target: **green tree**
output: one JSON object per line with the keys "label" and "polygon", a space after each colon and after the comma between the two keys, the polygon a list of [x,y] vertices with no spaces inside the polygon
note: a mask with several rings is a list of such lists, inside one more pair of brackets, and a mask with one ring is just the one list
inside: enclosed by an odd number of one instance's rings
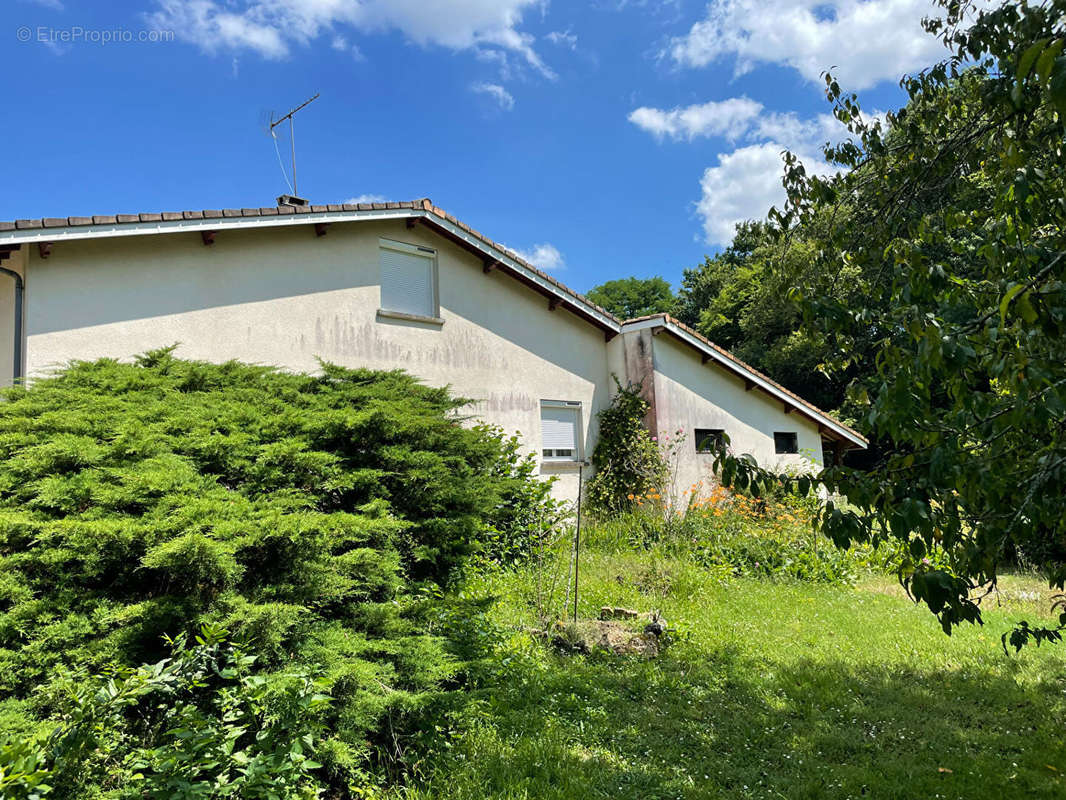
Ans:
{"label": "green tree", "polygon": [[[739,226],[733,243],[718,255],[706,257],[701,266],[685,270],[675,312],[678,318],[746,362],[770,375],[791,390],[826,409],[837,409],[844,402],[846,385],[855,370],[829,378],[821,368],[830,354],[825,337],[819,332],[803,329],[800,309],[784,300],[799,280],[811,280],[814,242],[799,234],[784,243],[775,238],[764,223],[748,222]],[[850,291],[850,284],[833,280],[825,282],[828,288],[843,297]]]}
{"label": "green tree", "polygon": [[[944,16],[924,24],[949,47],[947,60],[902,82],[910,103],[881,122],[865,120],[854,96],[843,93],[835,77],[826,76],[827,93],[838,119],[849,126],[853,139],[826,151],[846,172],[829,178],[808,175],[795,157],[786,155],[787,208],[770,214],[779,237],[812,236],[813,221],[840,212],[847,224],[822,227],[814,240],[814,275],[847,274],[860,288],[845,302],[816,281],[800,282],[794,294],[804,313],[804,329],[827,338],[835,354],[830,366],[841,370],[853,366],[852,345],[873,335],[877,359],[851,388],[851,399],[865,408],[860,425],[888,445],[872,471],[826,468],[820,481],[846,497],[849,505],[825,504],[820,525],[838,544],[895,538],[906,552],[899,576],[910,594],[936,614],[947,632],[962,621],[980,622],[979,592],[994,585],[1001,566],[1019,557],[1043,570],[1051,585],[1062,590],[1066,577],[1066,521],[1062,501],[1066,477],[1066,110],[1065,3],[1005,4],[987,11],[969,4],[941,0]],[[756,484],[767,478],[747,464],[724,460],[725,475]],[[1058,631],[1021,625],[1011,637],[1012,643],[1060,637]]]}
{"label": "green tree", "polygon": [[587,294],[588,299],[620,318],[627,319],[671,311],[674,303],[674,296],[670,285],[665,279],[658,277],[644,279],[633,277],[611,280],[590,290]]}

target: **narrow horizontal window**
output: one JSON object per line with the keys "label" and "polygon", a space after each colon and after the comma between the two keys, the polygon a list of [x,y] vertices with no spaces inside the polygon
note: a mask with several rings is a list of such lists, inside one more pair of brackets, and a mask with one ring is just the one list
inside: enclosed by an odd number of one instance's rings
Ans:
{"label": "narrow horizontal window", "polygon": [[697,453],[714,453],[722,449],[724,445],[724,429],[701,429],[697,428],[694,432],[695,449]]}
{"label": "narrow horizontal window", "polygon": [[580,461],[579,448],[581,424],[580,415],[580,403],[563,401],[541,401],[541,433],[542,445],[541,450],[543,461]]}
{"label": "narrow horizontal window", "polygon": [[439,314],[436,283],[436,260],[434,251],[402,243],[382,240],[380,250],[380,308],[384,311],[426,318],[437,318]]}
{"label": "narrow horizontal window", "polygon": [[796,432],[774,432],[775,453],[780,454],[793,454],[798,453],[798,438]]}

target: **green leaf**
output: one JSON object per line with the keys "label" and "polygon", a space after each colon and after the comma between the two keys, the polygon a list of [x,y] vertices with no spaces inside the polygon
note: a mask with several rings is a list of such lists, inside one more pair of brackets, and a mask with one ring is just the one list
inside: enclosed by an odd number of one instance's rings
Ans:
{"label": "green leaf", "polygon": [[1046,83],[1050,75],[1052,67],[1057,56],[1062,52],[1066,39],[1060,38],[1047,47],[1040,56],[1036,63],[1035,74],[1041,83]]}
{"label": "green leaf", "polygon": [[1023,291],[1025,288],[1024,284],[1013,284],[1004,295],[999,304],[1000,320],[1001,326],[1005,325],[1005,321],[1008,307],[1013,298]]}
{"label": "green leaf", "polygon": [[1066,56],[1060,56],[1055,59],[1049,83],[1048,93],[1051,102],[1058,112],[1060,119],[1060,125],[1066,123]]}
{"label": "green leaf", "polygon": [[1026,49],[1019,60],[1016,76],[1019,82],[1024,81],[1028,76],[1037,58],[1043,51],[1050,39],[1049,37],[1038,40]]}
{"label": "green leaf", "polygon": [[1039,318],[1030,301],[1030,297],[1031,293],[1027,291],[1019,298],[1016,305],[1022,317],[1026,323],[1032,324]]}

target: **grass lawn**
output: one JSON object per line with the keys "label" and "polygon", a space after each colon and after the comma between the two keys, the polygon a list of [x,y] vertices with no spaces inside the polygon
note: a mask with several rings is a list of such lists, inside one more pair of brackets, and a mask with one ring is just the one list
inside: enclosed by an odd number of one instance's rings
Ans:
{"label": "grass lawn", "polygon": [[989,609],[985,625],[944,636],[934,618],[908,601],[888,579],[872,579],[857,588],[723,578],[684,562],[641,553],[586,553],[582,565],[582,615],[594,616],[601,604],[660,609],[679,633],[661,658],[650,662],[604,655],[564,657],[553,654],[518,629],[534,622],[532,572],[502,573],[478,578],[467,593],[499,597],[485,624],[495,626],[504,640],[455,714],[450,737],[422,766],[420,779],[396,795],[408,798],[909,798],[1066,798],[1066,651],[1061,647],[1030,648],[1017,656],[1005,656],[998,640],[1014,618],[1046,615],[1045,590],[1036,580],[1010,578],[1002,607]]}

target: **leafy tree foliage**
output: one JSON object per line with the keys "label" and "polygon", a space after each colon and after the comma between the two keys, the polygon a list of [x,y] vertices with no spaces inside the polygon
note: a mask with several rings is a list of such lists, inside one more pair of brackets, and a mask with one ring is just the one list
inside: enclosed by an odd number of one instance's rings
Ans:
{"label": "leafy tree foliage", "polygon": [[[803,328],[801,311],[786,299],[798,280],[813,280],[815,242],[800,234],[784,242],[778,241],[764,223],[749,222],[739,225],[733,243],[718,255],[706,257],[700,266],[685,270],[674,313],[679,319],[739,357],[823,409],[837,409],[845,402],[845,389],[857,368],[829,377],[820,367],[832,354],[822,333]],[[853,285],[834,276],[822,285],[845,301],[853,290]]]}
{"label": "leafy tree foliage", "polygon": [[256,659],[256,673],[269,676],[299,664],[315,665],[334,699],[321,752],[334,785],[356,782],[386,733],[392,758],[402,754],[402,723],[429,701],[458,667],[442,640],[429,631],[430,600],[483,543],[516,538],[516,528],[546,496],[541,489],[531,491],[514,442],[489,429],[460,424],[463,401],[398,371],[382,373],[325,365],[318,377],[232,363],[220,365],[182,361],[161,350],[133,365],[107,361],[76,363],[51,378],[8,390],[0,408],[0,719],[13,721],[32,711],[42,717],[54,712],[62,664],[93,672],[108,664],[132,666],[165,658],[164,637],[206,625],[227,629]]}
{"label": "leafy tree foliage", "polygon": [[674,297],[670,284],[664,279],[660,277],[645,279],[629,277],[609,281],[590,290],[587,294],[588,299],[624,320],[659,313],[670,312],[674,303]]}
{"label": "leafy tree foliage", "polygon": [[[873,471],[827,468],[820,480],[848,499],[848,506],[827,503],[820,518],[823,529],[840,544],[894,538],[906,547],[901,580],[916,600],[926,603],[948,632],[962,621],[980,621],[977,590],[994,586],[999,568],[1018,556],[1043,569],[1053,587],[1066,583],[1066,521],[1062,501],[1066,472],[1066,61],[1064,46],[1066,3],[1005,4],[991,9],[942,0],[943,18],[926,21],[927,30],[942,37],[951,54],[942,64],[902,82],[910,103],[882,122],[863,119],[855,96],[845,94],[834,77],[826,76],[827,93],[838,119],[849,126],[854,138],[826,152],[847,171],[828,178],[807,175],[795,157],[786,157],[787,208],[770,216],[782,239],[801,234],[814,242],[814,275],[843,274],[859,286],[847,302],[815,281],[804,281],[794,293],[804,312],[806,331],[827,337],[838,369],[853,367],[853,346],[872,337],[877,358],[851,389],[852,400],[863,406],[862,427],[890,445]],[[767,477],[743,464],[722,464],[742,480],[758,483]],[[816,221],[836,213],[847,223],[817,227]],[[1016,645],[1030,637],[1023,633],[1011,640]]]}

